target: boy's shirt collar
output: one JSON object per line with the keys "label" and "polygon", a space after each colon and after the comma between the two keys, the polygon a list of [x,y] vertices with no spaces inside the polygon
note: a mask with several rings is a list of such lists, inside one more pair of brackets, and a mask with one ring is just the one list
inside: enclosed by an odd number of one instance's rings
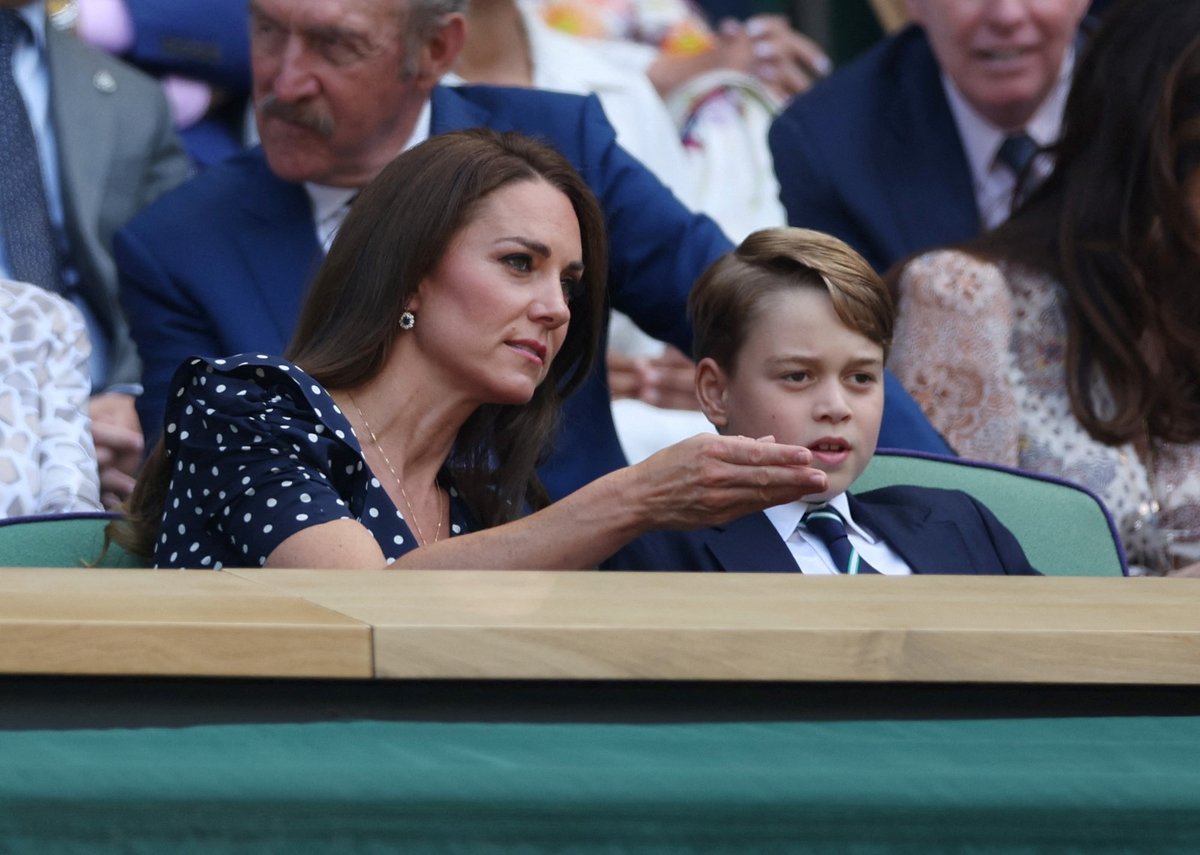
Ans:
{"label": "boy's shirt collar", "polygon": [[887,575],[909,575],[914,571],[905,560],[887,541],[871,532],[852,517],[847,493],[843,492],[827,502],[811,503],[798,501],[766,509],[764,513],[781,538],[799,570],[804,574],[834,575],[838,573],[828,554],[827,548],[811,533],[797,526],[807,511],[816,507],[831,506],[845,518],[850,541],[868,563],[880,573]]}
{"label": "boy's shirt collar", "polygon": [[874,534],[855,521],[850,510],[847,492],[843,492],[826,501],[812,502],[796,501],[767,508],[763,512],[785,542],[794,533],[805,513],[815,508],[827,505],[832,506],[842,517],[849,531],[856,534],[867,542],[874,544],[878,539]]}

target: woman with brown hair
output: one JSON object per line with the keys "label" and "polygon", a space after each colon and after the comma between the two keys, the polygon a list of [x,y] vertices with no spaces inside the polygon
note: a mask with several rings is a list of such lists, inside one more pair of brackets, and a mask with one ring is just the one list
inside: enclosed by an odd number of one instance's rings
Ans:
{"label": "woman with brown hair", "polygon": [[1192,0],[1130,0],[1111,9],[1079,62],[1067,104],[1054,174],[1005,225],[967,245],[917,256],[896,273],[900,310],[892,368],[959,454],[1065,477],[1089,487],[1103,499],[1116,518],[1132,563],[1151,573],[1174,573],[1200,560],[1200,222],[1200,5]]}
{"label": "woman with brown hair", "polygon": [[161,566],[419,567],[576,568],[594,566],[627,541],[651,528],[701,526],[812,491],[824,481],[805,449],[743,439],[695,437],[640,464],[605,476],[550,507],[534,469],[549,447],[561,402],[584,377],[595,354],[605,305],[606,247],[600,208],[582,180],[560,154],[519,135],[476,130],[436,136],[397,158],[358,196],[313,284],[285,360],[261,355],[189,360],[177,372],[165,418],[162,443],[148,462],[125,519],[114,531],[119,543]]}

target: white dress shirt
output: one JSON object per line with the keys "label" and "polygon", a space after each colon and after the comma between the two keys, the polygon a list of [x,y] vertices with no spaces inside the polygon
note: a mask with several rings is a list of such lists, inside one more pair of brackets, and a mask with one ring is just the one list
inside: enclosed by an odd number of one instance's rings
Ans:
{"label": "white dress shirt", "polygon": [[[323,251],[327,253],[338,231],[348,212],[350,203],[361,189],[323,185],[306,181],[304,185],[310,199],[316,233]],[[399,154],[412,148],[429,138],[431,130],[431,103],[427,100],[418,117],[414,130]]]}
{"label": "white dress shirt", "polygon": [[815,536],[799,525],[805,513],[814,508],[826,505],[832,506],[843,517],[850,542],[862,559],[882,575],[912,575],[912,569],[888,544],[853,519],[846,493],[840,493],[827,502],[809,503],[798,501],[767,508],[764,513],[785,543],[802,573],[808,575],[840,575],[825,545]]}

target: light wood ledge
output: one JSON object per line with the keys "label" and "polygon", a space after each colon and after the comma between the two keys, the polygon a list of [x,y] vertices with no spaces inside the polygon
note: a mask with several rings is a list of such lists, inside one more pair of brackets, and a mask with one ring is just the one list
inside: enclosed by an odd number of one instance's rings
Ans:
{"label": "light wood ledge", "polygon": [[1200,684],[1200,579],[928,577],[806,577],[788,574],[559,573],[483,571],[353,571],[237,570],[225,572],[304,599],[374,627],[375,676],[386,678],[636,679]]}
{"label": "light wood ledge", "polygon": [[798,575],[437,571],[329,571],[273,570],[179,571],[51,569],[0,569],[0,674],[42,674],[386,678],[881,681],[1200,685],[1200,579],[929,577],[806,577]]}
{"label": "light wood ledge", "polygon": [[0,568],[0,673],[23,674],[273,677],[369,677],[373,674],[370,626],[299,598],[219,571],[183,571]]}

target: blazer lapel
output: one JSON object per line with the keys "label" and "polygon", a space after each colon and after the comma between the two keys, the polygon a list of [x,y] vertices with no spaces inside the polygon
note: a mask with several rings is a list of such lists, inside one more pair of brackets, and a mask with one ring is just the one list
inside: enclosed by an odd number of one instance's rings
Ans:
{"label": "blazer lapel", "polygon": [[758,572],[762,573],[799,572],[795,560],[786,545],[765,515],[760,512],[744,516],[723,527],[714,531],[705,545],[722,569],[728,572]]}
{"label": "blazer lapel", "polygon": [[901,72],[900,95],[889,106],[887,129],[878,139],[875,167],[879,172],[876,186],[886,188],[886,198],[899,234],[904,235],[906,247],[925,247],[956,242],[979,232],[980,222],[970,170],[950,108],[946,100],[937,64],[926,41],[915,43]]}
{"label": "blazer lapel", "polygon": [[931,519],[931,510],[926,507],[896,504],[876,504],[848,495],[852,515],[856,521],[884,539],[893,550],[898,553],[916,574],[968,574],[978,572],[970,550],[959,527],[950,519]]}
{"label": "blazer lapel", "polygon": [[112,74],[91,62],[86,51],[77,49],[66,41],[75,37],[47,25],[46,33],[52,116],[58,153],[64,209],[68,216],[81,223],[98,222],[104,192],[108,184],[108,167],[114,160],[112,153],[116,140],[115,118],[118,112],[111,108],[110,99],[119,97],[118,83]]}
{"label": "blazer lapel", "polygon": [[[282,348],[291,338],[307,288],[323,258],[317,239],[308,196],[302,185],[281,180],[271,172],[260,147],[252,154],[256,159],[256,168],[248,171],[245,191],[238,220],[230,224],[241,250],[242,261],[250,273],[250,278],[268,309],[272,325]],[[264,352],[274,352],[263,342]]]}

